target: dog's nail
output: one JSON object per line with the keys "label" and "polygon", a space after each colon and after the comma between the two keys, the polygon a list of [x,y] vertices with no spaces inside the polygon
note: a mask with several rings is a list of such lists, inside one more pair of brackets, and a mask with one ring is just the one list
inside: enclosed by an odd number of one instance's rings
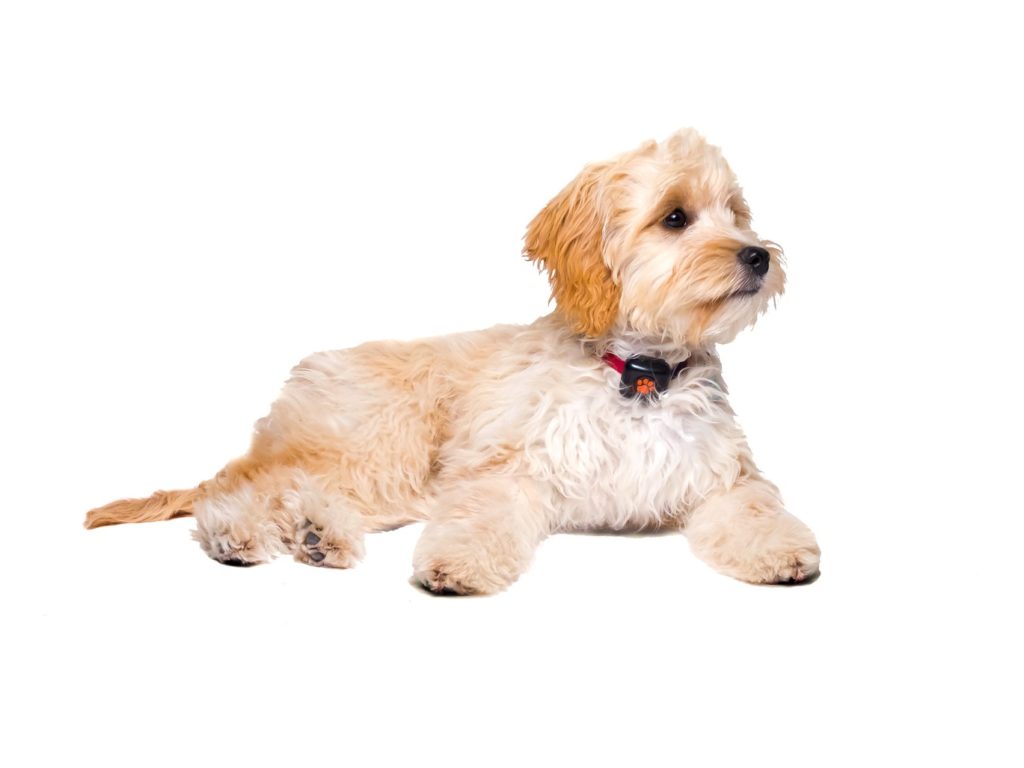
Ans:
{"label": "dog's nail", "polygon": [[326,555],[320,551],[313,551],[309,553],[309,557],[316,562],[320,562],[325,559]]}
{"label": "dog's nail", "polygon": [[308,532],[305,538],[304,543],[307,547],[312,547],[317,545],[321,540],[319,536],[312,532]]}

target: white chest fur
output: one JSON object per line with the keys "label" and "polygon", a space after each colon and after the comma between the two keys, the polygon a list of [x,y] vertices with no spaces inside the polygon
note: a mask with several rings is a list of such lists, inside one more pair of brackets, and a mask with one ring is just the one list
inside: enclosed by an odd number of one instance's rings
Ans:
{"label": "white chest fur", "polygon": [[527,452],[531,474],[547,481],[556,489],[558,509],[553,511],[565,527],[609,526],[613,527],[652,524],[701,500],[715,489],[732,483],[739,469],[738,457],[744,441],[720,388],[701,376],[683,375],[658,401],[648,404],[623,398],[607,376],[578,383],[577,396],[550,409],[542,431]]}

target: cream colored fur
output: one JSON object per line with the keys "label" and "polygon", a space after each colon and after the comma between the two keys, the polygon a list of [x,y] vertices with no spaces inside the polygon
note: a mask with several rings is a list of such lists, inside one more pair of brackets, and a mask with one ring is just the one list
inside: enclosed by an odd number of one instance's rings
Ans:
{"label": "cream colored fur", "polygon": [[[114,503],[89,514],[87,526],[195,514],[196,537],[210,557],[232,564],[258,564],[285,552],[311,564],[348,568],[363,557],[363,534],[426,520],[413,560],[414,579],[435,592],[464,594],[499,592],[525,571],[540,541],[560,530],[680,527],[697,556],[724,573],[751,582],[801,581],[817,573],[819,552],[813,533],[783,508],[777,489],[760,475],[728,403],[715,348],[752,323],[784,286],[780,250],[750,230],[750,214],[733,174],[719,152],[693,131],[682,131],[661,144],[651,142],[605,163],[589,166],[538,215],[527,232],[526,255],[548,271],[558,309],[528,326],[510,326],[409,343],[383,342],[313,355],[299,363],[268,415],[257,423],[251,451],[197,489]],[[605,351],[687,360],[687,369],[654,404],[620,396],[617,373],[600,358]],[[771,267],[755,290],[736,253],[748,244],[769,248]],[[690,221],[684,230],[667,229],[662,220],[678,207]]]}

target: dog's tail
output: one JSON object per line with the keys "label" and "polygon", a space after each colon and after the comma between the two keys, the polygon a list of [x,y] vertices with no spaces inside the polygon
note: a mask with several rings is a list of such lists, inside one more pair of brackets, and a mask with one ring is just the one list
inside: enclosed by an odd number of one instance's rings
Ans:
{"label": "dog's tail", "polygon": [[146,499],[127,499],[116,501],[89,511],[83,525],[88,529],[124,523],[136,523],[167,520],[192,515],[195,503],[204,496],[203,487],[199,487],[187,490],[167,491],[158,491]]}

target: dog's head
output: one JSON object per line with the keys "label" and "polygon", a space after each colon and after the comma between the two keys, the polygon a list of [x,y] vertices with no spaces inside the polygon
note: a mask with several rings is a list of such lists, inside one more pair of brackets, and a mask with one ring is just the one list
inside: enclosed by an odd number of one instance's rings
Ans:
{"label": "dog's head", "polygon": [[751,215],[735,176],[720,152],[693,130],[683,130],[661,143],[651,142],[609,161],[588,166],[533,219],[526,234],[524,254],[547,270],[559,312],[576,332],[594,340],[614,334],[638,336],[659,342],[689,347],[729,341],[743,328],[752,324],[785,286],[780,247],[760,239],[751,229]]}

